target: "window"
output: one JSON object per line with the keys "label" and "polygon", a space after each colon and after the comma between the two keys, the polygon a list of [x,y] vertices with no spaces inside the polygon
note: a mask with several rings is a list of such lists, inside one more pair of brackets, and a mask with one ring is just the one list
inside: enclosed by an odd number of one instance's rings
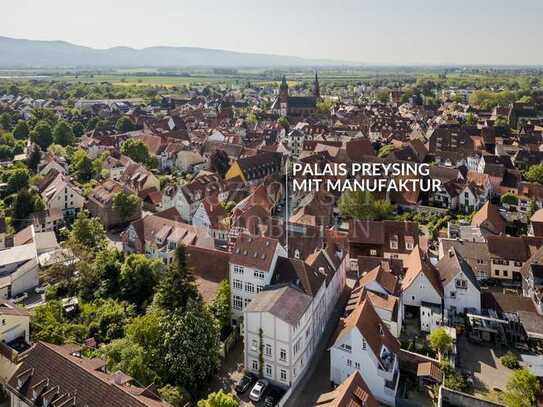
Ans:
{"label": "window", "polygon": [[243,284],[241,280],[234,279],[233,281],[233,285],[234,289],[241,290],[243,289]]}
{"label": "window", "polygon": [[377,250],[375,249],[371,249],[370,251],[370,255],[373,256],[377,256]]}
{"label": "window", "polygon": [[251,344],[251,350],[253,351],[257,351],[258,347],[258,343],[256,339],[252,339]]}
{"label": "window", "polygon": [[254,293],[255,291],[255,287],[253,283],[245,283],[245,291],[249,293]]}
{"label": "window", "polygon": [[260,279],[264,279],[265,276],[263,272],[258,271],[254,271],[254,277]]}
{"label": "window", "polygon": [[362,349],[365,350],[366,350],[366,348],[367,344],[365,339],[363,339],[362,342]]}
{"label": "window", "polygon": [[233,267],[234,273],[239,274],[243,274],[244,272],[244,271],[243,267],[235,265],[234,264],[234,269]]}
{"label": "window", "polygon": [[266,356],[272,356],[272,348],[270,344],[266,344],[265,347],[265,352]]}
{"label": "window", "polygon": [[287,357],[286,353],[286,349],[282,348],[280,350],[280,360],[285,361],[286,361],[286,357]]}
{"label": "window", "polygon": [[287,379],[287,374],[286,370],[281,369],[280,374],[280,380],[282,381],[286,381]]}
{"label": "window", "polygon": [[252,366],[253,370],[258,370],[258,361],[256,360],[252,360]]}
{"label": "window", "polygon": [[241,310],[243,305],[242,298],[239,296],[234,296],[233,299],[233,305],[234,309]]}
{"label": "window", "polygon": [[262,291],[264,287],[261,285],[257,285],[256,288],[256,292],[258,293]]}
{"label": "window", "polygon": [[294,355],[296,355],[300,349],[301,347],[301,338],[294,344],[293,351]]}
{"label": "window", "polygon": [[351,353],[352,349],[351,345],[344,344],[343,343],[340,347],[344,350]]}
{"label": "window", "polygon": [[352,360],[348,359],[347,360],[347,365],[348,367],[352,367]]}
{"label": "window", "polygon": [[390,244],[390,248],[394,250],[398,249],[398,235],[394,235],[391,237]]}
{"label": "window", "polygon": [[467,282],[468,281],[459,279],[457,280],[456,281],[456,287],[462,289],[467,289]]}
{"label": "window", "polygon": [[360,370],[360,363],[359,362],[355,362],[355,368],[358,370]]}
{"label": "window", "polygon": [[455,297],[456,299],[456,293],[453,291],[450,292],[450,297],[454,299]]}
{"label": "window", "polygon": [[266,376],[271,377],[272,375],[272,366],[268,364],[266,364],[265,372]]}
{"label": "window", "polygon": [[246,307],[251,301],[251,299],[245,298],[244,301],[244,306]]}
{"label": "window", "polygon": [[503,270],[503,275],[504,277],[508,277],[508,270]]}

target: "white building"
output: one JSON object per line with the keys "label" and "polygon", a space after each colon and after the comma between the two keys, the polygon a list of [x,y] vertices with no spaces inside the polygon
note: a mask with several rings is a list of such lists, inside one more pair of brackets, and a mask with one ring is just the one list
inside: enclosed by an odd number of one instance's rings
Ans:
{"label": "white building", "polygon": [[[423,315],[422,310],[426,313],[429,309],[433,312],[437,309],[441,309],[442,304],[443,290],[438,272],[430,262],[426,255],[422,253],[419,247],[416,247],[403,264],[407,270],[401,284],[401,300],[404,308],[403,315],[405,316],[410,313],[420,314],[421,324],[421,330],[425,332],[430,332],[430,327],[429,320],[433,320],[439,316]],[[423,304],[425,309],[422,309]]]}
{"label": "white building", "polygon": [[390,332],[387,327],[379,317],[370,301],[364,299],[346,318],[340,321],[340,328],[332,346],[330,349],[331,381],[336,384],[344,382],[353,372],[358,371],[374,397],[380,402],[390,406],[394,406],[399,380],[399,358],[400,346],[398,341]]}
{"label": "white building", "polygon": [[229,277],[231,293],[231,308],[233,321],[235,325],[242,322],[243,312],[246,307],[256,294],[263,290],[264,287],[270,285],[277,260],[281,256],[286,256],[287,254],[285,250],[276,239],[262,237],[252,236],[248,234],[241,234],[237,239],[232,251],[229,268]]}
{"label": "white building", "polygon": [[46,209],[50,211],[61,210],[65,216],[75,216],[83,207],[85,203],[85,199],[80,190],[71,183],[67,176],[60,174],[56,174],[58,175],[45,185],[41,186],[40,192],[44,201]]}
{"label": "white building", "polygon": [[448,318],[453,318],[456,314],[473,313],[480,314],[481,310],[481,296],[479,286],[473,271],[466,261],[462,258],[454,248],[451,248],[441,259],[436,266],[439,272],[443,289],[444,308],[445,314]]}
{"label": "white building", "polygon": [[[274,279],[291,280],[286,283],[270,287],[257,294],[245,310],[244,339],[245,367],[284,387],[295,386],[311,363],[311,359],[345,286],[345,268],[342,261],[335,261],[339,258],[323,249],[310,255],[305,262],[298,259],[279,258],[274,275]],[[259,357],[262,348],[265,366],[259,366]]]}

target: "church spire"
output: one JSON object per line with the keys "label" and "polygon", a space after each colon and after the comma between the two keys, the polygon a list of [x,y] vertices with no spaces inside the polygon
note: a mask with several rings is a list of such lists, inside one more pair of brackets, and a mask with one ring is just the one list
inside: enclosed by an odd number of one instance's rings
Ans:
{"label": "church spire", "polygon": [[284,74],[282,80],[279,90],[279,98],[280,102],[287,103],[288,101],[288,86],[287,82],[286,77]]}
{"label": "church spire", "polygon": [[318,74],[316,70],[315,72],[315,77],[313,85],[313,96],[318,99],[320,98],[320,87],[318,79]]}

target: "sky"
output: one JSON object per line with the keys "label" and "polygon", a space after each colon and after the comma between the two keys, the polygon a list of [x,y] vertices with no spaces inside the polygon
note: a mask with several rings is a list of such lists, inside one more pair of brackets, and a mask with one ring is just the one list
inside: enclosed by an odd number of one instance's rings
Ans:
{"label": "sky", "polygon": [[0,36],[38,40],[60,40],[96,48],[123,46],[142,48],[150,46],[189,46],[356,62],[372,64],[457,64],[462,65],[491,64],[508,65],[543,64],[543,0],[535,0],[253,0],[19,0],[0,3]]}

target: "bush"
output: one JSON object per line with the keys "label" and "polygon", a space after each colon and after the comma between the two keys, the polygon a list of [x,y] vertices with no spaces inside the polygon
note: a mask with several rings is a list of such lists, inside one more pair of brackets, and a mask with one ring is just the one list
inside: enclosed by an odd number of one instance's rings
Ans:
{"label": "bush", "polygon": [[502,356],[500,360],[502,364],[506,367],[510,369],[515,369],[519,368],[519,361],[518,356],[514,353],[510,351],[503,356]]}

